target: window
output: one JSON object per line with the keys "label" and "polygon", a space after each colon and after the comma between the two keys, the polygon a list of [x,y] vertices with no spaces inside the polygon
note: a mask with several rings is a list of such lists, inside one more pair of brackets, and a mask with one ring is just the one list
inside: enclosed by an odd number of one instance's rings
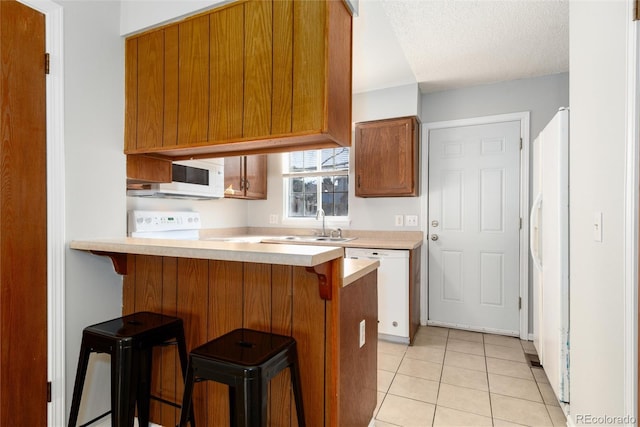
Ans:
{"label": "window", "polygon": [[331,148],[330,149],[312,150],[287,153],[283,155],[283,176],[285,184],[286,217],[297,218],[316,217],[319,199],[326,216],[343,217],[348,216],[348,186],[349,148]]}

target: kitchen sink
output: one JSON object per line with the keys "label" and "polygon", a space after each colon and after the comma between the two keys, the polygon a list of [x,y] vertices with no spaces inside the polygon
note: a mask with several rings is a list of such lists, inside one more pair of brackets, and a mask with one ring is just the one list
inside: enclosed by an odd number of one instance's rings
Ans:
{"label": "kitchen sink", "polygon": [[312,236],[301,235],[297,236],[276,236],[265,239],[263,241],[269,240],[271,241],[294,242],[343,242],[350,241],[356,239],[356,237],[340,237],[318,236]]}

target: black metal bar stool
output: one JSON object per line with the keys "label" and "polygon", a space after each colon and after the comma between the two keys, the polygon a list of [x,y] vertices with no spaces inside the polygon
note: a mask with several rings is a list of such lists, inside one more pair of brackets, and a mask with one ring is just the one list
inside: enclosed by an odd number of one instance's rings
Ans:
{"label": "black metal bar stool", "polygon": [[246,329],[237,329],[194,349],[190,352],[181,412],[180,426],[186,427],[189,416],[192,412],[191,404],[194,382],[209,380],[227,384],[229,388],[230,416],[230,425],[247,427],[266,426],[267,420],[267,388],[269,381],[285,368],[290,367],[292,385],[299,426],[304,427],[305,425],[301,386],[297,354],[296,341],[291,337]]}
{"label": "black metal bar stool", "polygon": [[177,345],[182,371],[183,379],[187,369],[187,354],[182,319],[150,312],[139,312],[86,327],[83,333],[68,427],[76,426],[87,368],[91,352],[111,354],[111,410],[82,425],[85,426],[93,423],[112,413],[112,427],[134,426],[135,405],[137,401],[139,426],[146,427],[149,423],[149,403],[152,398],[179,408],[181,406],[150,395],[152,348],[158,346]]}

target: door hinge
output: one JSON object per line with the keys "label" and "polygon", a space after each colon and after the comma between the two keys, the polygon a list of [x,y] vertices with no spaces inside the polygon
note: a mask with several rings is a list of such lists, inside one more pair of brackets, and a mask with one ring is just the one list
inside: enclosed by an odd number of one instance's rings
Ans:
{"label": "door hinge", "polygon": [[52,384],[49,380],[49,382],[47,382],[47,401],[48,403],[52,402]]}
{"label": "door hinge", "polygon": [[519,297],[519,305],[518,303],[519,307],[519,310],[523,309],[522,308],[522,299],[523,298]]}
{"label": "door hinge", "polygon": [[523,148],[523,140],[524,139],[520,138],[520,150],[524,149]]}
{"label": "door hinge", "polygon": [[50,55],[49,53],[45,53],[45,74],[50,74]]}
{"label": "door hinge", "polygon": [[523,224],[523,220],[521,216],[519,219],[519,228],[521,231]]}

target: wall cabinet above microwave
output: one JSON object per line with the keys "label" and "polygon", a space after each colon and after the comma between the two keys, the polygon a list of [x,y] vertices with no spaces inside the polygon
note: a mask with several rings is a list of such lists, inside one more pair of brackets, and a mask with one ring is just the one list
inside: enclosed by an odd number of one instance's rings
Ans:
{"label": "wall cabinet above microwave", "polygon": [[224,165],[224,198],[250,199],[255,200],[267,198],[267,155],[262,155],[242,156],[225,158]]}
{"label": "wall cabinet above microwave", "polygon": [[125,48],[126,61],[125,153],[129,155],[150,154],[172,160],[287,151],[336,146],[349,146],[351,142],[351,77],[352,19],[350,9],[341,1],[248,0],[234,2],[177,22],[127,38]]}

